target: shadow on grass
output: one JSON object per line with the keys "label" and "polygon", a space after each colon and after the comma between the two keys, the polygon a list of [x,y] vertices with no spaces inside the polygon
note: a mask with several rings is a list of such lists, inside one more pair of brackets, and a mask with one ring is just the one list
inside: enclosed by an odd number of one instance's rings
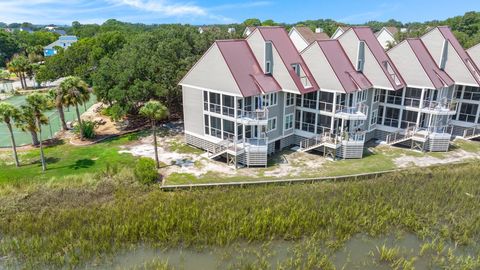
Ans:
{"label": "shadow on grass", "polygon": [[[59,158],[51,157],[46,157],[45,160],[47,164],[54,164],[60,161],[60,159]],[[34,165],[36,164],[41,165],[41,160],[39,159],[35,159],[30,162],[21,164],[24,165]]]}
{"label": "shadow on grass", "polygon": [[95,161],[91,159],[81,159],[79,160],[78,160],[73,164],[69,166],[68,167],[68,168],[76,170],[81,169],[89,168],[93,166],[95,163]]}

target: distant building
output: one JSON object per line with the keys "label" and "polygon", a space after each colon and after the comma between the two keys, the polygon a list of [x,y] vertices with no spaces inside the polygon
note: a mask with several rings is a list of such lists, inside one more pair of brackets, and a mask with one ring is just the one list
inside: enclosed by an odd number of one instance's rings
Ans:
{"label": "distant building", "polygon": [[389,48],[389,44],[394,44],[396,43],[395,36],[399,31],[398,28],[394,27],[383,27],[381,30],[376,33],[375,34],[378,40],[384,49],[388,49]]}
{"label": "distant building", "polygon": [[31,28],[25,27],[21,27],[20,26],[19,31],[24,31],[29,33],[33,33],[33,30]]}
{"label": "distant building", "polygon": [[58,40],[44,47],[44,56],[47,57],[55,55],[57,52],[56,47],[60,47],[65,49],[69,47],[74,43],[78,41],[78,40],[76,36],[60,36]]}
{"label": "distant building", "polygon": [[322,31],[324,30],[320,28],[316,28],[316,32],[314,32],[308,27],[301,26],[299,27],[294,27],[290,30],[289,34],[290,38],[299,52],[303,50],[309,45],[313,42],[317,40],[326,40],[330,39],[328,35]]}
{"label": "distant building", "polygon": [[235,28],[228,28],[227,32],[228,30],[228,33],[233,34],[237,31],[236,30]]}

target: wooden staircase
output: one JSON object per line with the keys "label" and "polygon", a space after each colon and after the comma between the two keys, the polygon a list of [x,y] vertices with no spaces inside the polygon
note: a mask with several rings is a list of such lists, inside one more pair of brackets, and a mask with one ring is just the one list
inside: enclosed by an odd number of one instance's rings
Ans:
{"label": "wooden staircase", "polygon": [[329,133],[323,133],[323,134],[310,138],[300,141],[300,147],[299,151],[301,152],[305,152],[313,150],[322,147],[337,148],[341,147],[340,146],[335,136],[333,136]]}
{"label": "wooden staircase", "polygon": [[228,150],[231,143],[230,141],[226,140],[224,140],[214,146],[211,150],[212,151],[208,151],[208,158],[210,159],[214,159],[226,153]]}

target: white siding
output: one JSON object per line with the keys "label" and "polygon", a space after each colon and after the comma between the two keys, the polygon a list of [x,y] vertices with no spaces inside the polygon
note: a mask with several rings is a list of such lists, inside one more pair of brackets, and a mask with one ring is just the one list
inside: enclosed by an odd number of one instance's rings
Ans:
{"label": "white siding", "polygon": [[340,28],[337,28],[337,29],[332,36],[331,39],[336,39],[345,32]]}
{"label": "white siding", "polygon": [[343,86],[341,85],[328,61],[323,52],[316,42],[302,53],[304,59],[315,79],[318,82],[321,89],[343,91]]}
{"label": "white siding", "polygon": [[[392,86],[386,75],[380,66],[380,63],[376,59],[370,50],[366,43],[365,50],[365,57],[364,72],[363,72],[373,85],[376,88],[390,89],[393,90]],[[354,31],[350,29],[346,32],[338,39],[345,51],[353,65],[355,67],[357,66],[356,62],[357,60],[358,48],[359,40]]]}
{"label": "white siding", "polygon": [[185,131],[188,132],[203,136],[204,135],[203,112],[203,92],[204,91],[184,86],[182,88],[183,99],[184,121]]}
{"label": "white siding", "polygon": [[[448,47],[448,51],[445,69],[446,72],[452,77],[456,84],[477,85],[475,80],[463,61],[457,53],[453,46],[449,42]],[[438,29],[434,29],[425,35],[421,38],[425,44],[430,53],[439,66],[441,59],[443,51],[444,38]]]}
{"label": "white siding", "polygon": [[426,73],[421,64],[415,55],[407,41],[405,41],[388,51],[388,54],[395,65],[406,82],[408,86],[411,86],[434,89],[435,88]]}
{"label": "white siding", "polygon": [[239,88],[234,79],[217,45],[215,43],[189,72],[181,82],[180,84],[215,90],[236,95],[241,95]]}
{"label": "white siding", "polygon": [[295,46],[300,53],[302,51],[309,45],[298,32],[295,28],[292,28],[291,32],[290,32],[289,36]]}
{"label": "white siding", "polygon": [[383,28],[377,36],[377,39],[381,45],[382,45],[384,49],[386,49],[388,48],[388,44],[389,42],[391,43],[395,42],[395,40],[393,36],[386,30],[384,29]]}
{"label": "white siding", "polygon": [[480,68],[480,44],[477,45],[467,50],[470,56],[478,67]]}

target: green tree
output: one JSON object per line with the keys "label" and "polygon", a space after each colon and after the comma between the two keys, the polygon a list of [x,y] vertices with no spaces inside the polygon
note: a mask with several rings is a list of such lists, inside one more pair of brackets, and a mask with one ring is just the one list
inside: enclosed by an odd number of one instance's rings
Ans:
{"label": "green tree", "polygon": [[247,19],[242,23],[246,26],[260,26],[262,25],[261,21],[257,18],[251,18]]}
{"label": "green tree", "polygon": [[266,20],[262,22],[262,26],[274,26],[279,25],[271,19],[267,19],[269,20]]}
{"label": "green tree", "polygon": [[61,87],[56,87],[55,89],[51,89],[48,93],[50,97],[54,102],[56,108],[59,114],[59,116],[63,131],[67,131],[69,129],[68,128],[66,124],[64,110],[64,104],[65,102],[64,97],[64,93],[65,93]]}
{"label": "green tree", "polygon": [[13,55],[19,51],[19,47],[18,44],[11,34],[4,31],[0,31],[0,67],[4,67],[6,64],[7,60],[11,58]]}
{"label": "green tree", "polygon": [[10,134],[11,142],[16,166],[19,167],[20,165],[17,153],[16,146],[15,138],[13,132],[12,125],[12,121],[16,121],[19,117],[20,115],[20,111],[13,105],[5,102],[1,102],[0,105],[0,123],[3,123],[2,122],[6,124]]}
{"label": "green tree", "polygon": [[[62,93],[63,105],[68,106],[75,106],[77,117],[78,124],[82,130],[82,123],[79,110],[79,105],[83,105],[85,103],[90,99],[90,91],[88,85],[82,80],[78,77],[73,76],[69,76],[63,81],[61,83],[59,87]],[[83,139],[82,131],[80,133],[80,138]]]}
{"label": "green tree", "polygon": [[[37,146],[40,144],[38,137],[38,133],[37,135],[38,130],[36,121],[35,116],[31,107],[24,105],[23,104],[20,108],[20,118],[15,121],[15,125],[24,132],[26,132],[30,133],[32,140],[32,145]],[[44,115],[40,120],[40,124],[44,125],[48,123],[48,118]]]}
{"label": "green tree", "polygon": [[46,94],[34,93],[27,96],[26,101],[27,106],[31,108],[31,111],[34,115],[39,136],[40,155],[42,166],[42,171],[46,171],[47,167],[44,155],[42,137],[42,118],[45,118],[44,113],[46,110],[50,109],[50,105],[51,103]]}
{"label": "green tree", "polygon": [[21,83],[22,89],[26,89],[27,88],[26,77],[26,73],[30,68],[30,63],[28,59],[25,56],[21,55],[16,55],[8,64],[7,66],[9,71],[16,74],[19,78]]}
{"label": "green tree", "polygon": [[158,101],[150,101],[146,103],[145,103],[141,109],[140,110],[140,114],[150,119],[153,134],[154,140],[154,147],[155,153],[156,167],[158,170],[159,166],[158,149],[157,143],[156,128],[156,122],[165,119],[169,116],[169,112],[167,108],[162,104]]}

